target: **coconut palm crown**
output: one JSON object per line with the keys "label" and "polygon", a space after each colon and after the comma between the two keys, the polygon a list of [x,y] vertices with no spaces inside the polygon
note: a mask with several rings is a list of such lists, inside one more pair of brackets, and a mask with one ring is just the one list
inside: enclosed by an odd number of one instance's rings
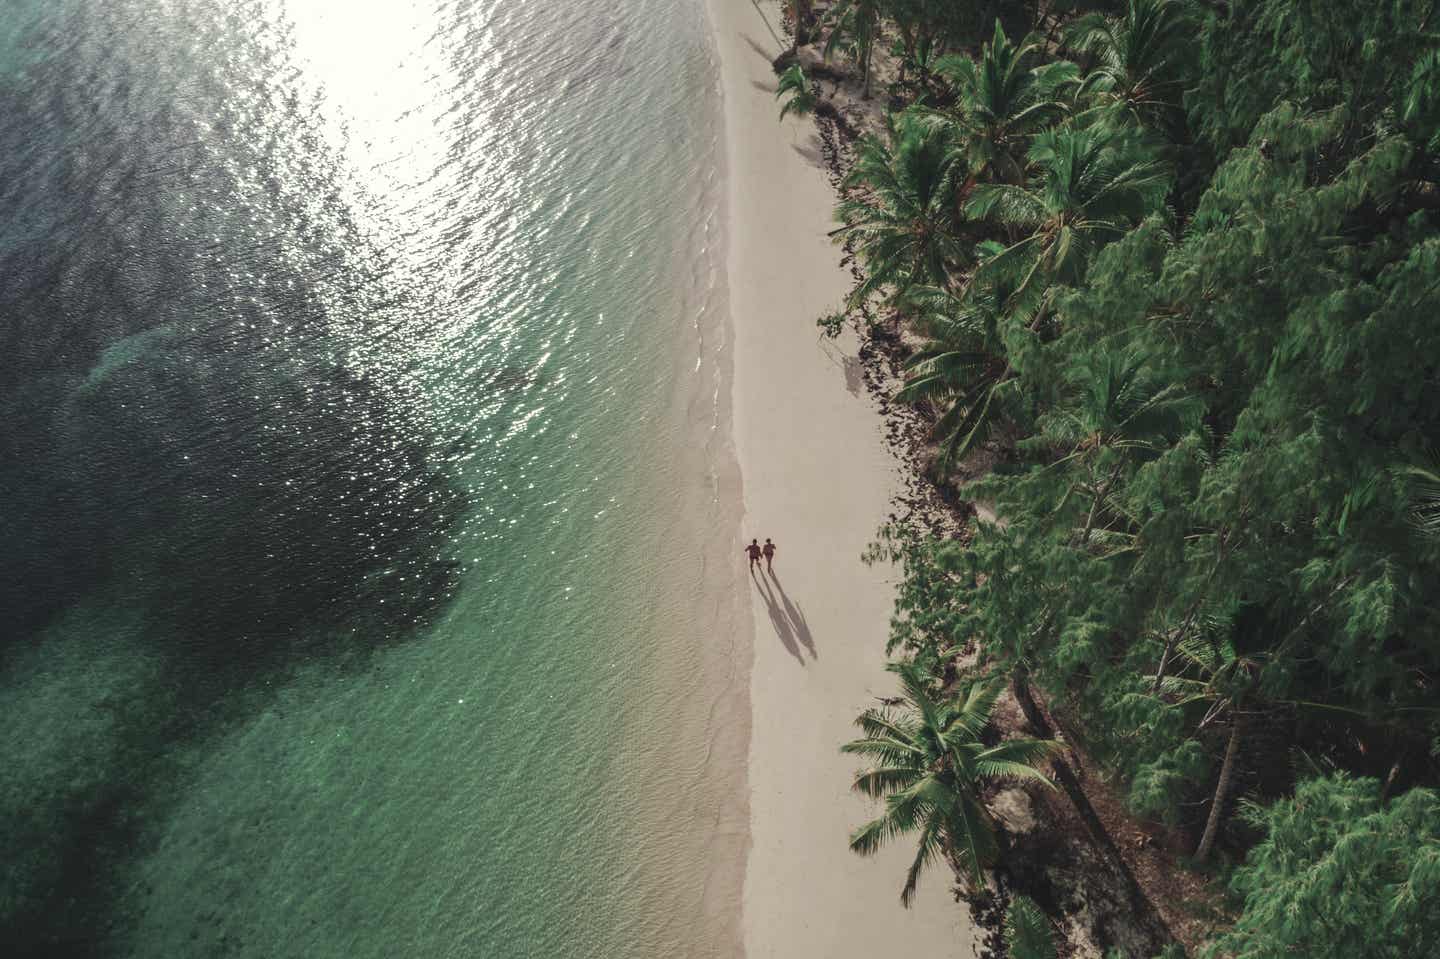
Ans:
{"label": "coconut palm crown", "polygon": [[1095,95],[1126,110],[1134,120],[1169,127],[1176,123],[1182,91],[1180,64],[1186,54],[1185,40],[1192,18],[1192,7],[1179,0],[1127,0],[1124,16],[1105,16],[1095,12],[1079,19],[1067,31],[1068,41],[1076,50],[1094,57],[1096,63],[1083,82],[1082,93]]}
{"label": "coconut palm crown", "polygon": [[[906,363],[906,380],[896,399],[907,403],[925,402],[938,414],[931,433],[939,442],[938,475],[947,476],[958,460],[990,435],[991,427],[1006,410],[1005,396],[1014,381],[999,332],[1007,290],[984,284],[974,284],[962,295],[933,287],[916,287],[904,297],[904,308],[910,313],[914,327],[929,340]],[[982,256],[999,248],[997,244],[985,243],[977,247]]]}
{"label": "coconut palm crown", "polygon": [[1031,138],[1067,112],[1063,92],[1078,82],[1078,67],[1065,62],[1036,65],[1043,47],[1035,37],[1026,37],[1019,45],[1011,44],[997,19],[992,40],[982,47],[978,60],[957,54],[941,57],[935,68],[956,90],[955,110],[937,114],[955,126],[955,138],[966,158],[971,175],[1014,184],[1024,183],[1026,165],[1025,154]]}
{"label": "coconut palm crown", "polygon": [[853,241],[855,251],[866,267],[866,279],[853,292],[849,301],[853,307],[885,288],[901,293],[915,285],[945,286],[951,283],[950,266],[965,259],[966,247],[956,232],[953,164],[959,161],[945,131],[917,114],[904,113],[893,123],[887,141],[871,136],[861,141],[855,163],[846,181],[847,192],[836,212],[843,226],[836,233]]}
{"label": "coconut palm crown", "polygon": [[1051,284],[1080,284],[1096,251],[1161,206],[1170,188],[1170,174],[1143,138],[1133,128],[1115,128],[1102,123],[1083,126],[1068,124],[1036,136],[1028,156],[1038,175],[1028,185],[986,184],[977,187],[965,211],[976,219],[988,219],[1020,238],[981,263],[976,275],[996,282],[1006,280],[1015,286],[1008,308],[1018,316],[1032,316],[1044,310]]}
{"label": "coconut palm crown", "polygon": [[983,870],[995,860],[999,848],[995,823],[979,794],[986,783],[999,779],[1025,779],[1050,784],[1048,778],[1032,765],[1058,752],[1057,742],[1015,738],[989,747],[980,740],[992,714],[1000,686],[989,682],[974,682],[951,694],[933,694],[921,667],[904,661],[888,667],[899,676],[902,691],[901,706],[866,709],[856,720],[863,736],[842,747],[842,752],[866,757],[873,764],[856,775],[852,788],[884,803],[882,815],[853,831],[849,847],[860,855],[871,855],[893,838],[918,832],[918,848],[901,891],[901,904],[910,906],[922,871],[942,855],[957,863],[972,884],[984,885]]}

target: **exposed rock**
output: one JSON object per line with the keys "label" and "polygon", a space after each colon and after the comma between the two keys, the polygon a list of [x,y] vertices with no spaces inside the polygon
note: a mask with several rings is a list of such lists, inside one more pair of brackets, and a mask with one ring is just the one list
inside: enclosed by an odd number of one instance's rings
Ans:
{"label": "exposed rock", "polygon": [[1038,827],[1033,801],[1023,789],[1013,787],[1000,791],[989,803],[990,809],[1000,821],[1008,833],[1018,836],[1028,833]]}

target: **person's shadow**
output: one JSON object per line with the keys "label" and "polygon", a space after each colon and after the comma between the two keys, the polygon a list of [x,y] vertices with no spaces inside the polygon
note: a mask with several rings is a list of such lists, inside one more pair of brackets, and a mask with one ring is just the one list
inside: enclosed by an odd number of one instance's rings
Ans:
{"label": "person's shadow", "polygon": [[752,578],[757,580],[762,597],[765,601],[770,619],[778,637],[788,652],[804,666],[806,661],[799,648],[803,645],[812,658],[818,658],[818,653],[808,624],[801,609],[791,601],[773,572],[760,573],[757,577],[752,570]]}

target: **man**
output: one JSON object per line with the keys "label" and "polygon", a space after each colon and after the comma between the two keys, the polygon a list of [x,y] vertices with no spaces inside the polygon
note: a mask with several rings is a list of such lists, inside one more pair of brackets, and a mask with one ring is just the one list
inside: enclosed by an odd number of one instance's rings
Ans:
{"label": "man", "polygon": [[765,559],[767,568],[767,573],[773,573],[773,558],[777,549],[769,537],[766,542],[762,550],[763,555]]}
{"label": "man", "polygon": [[752,574],[762,555],[762,551],[756,539],[752,539],[752,543],[743,549],[749,558],[749,567]]}

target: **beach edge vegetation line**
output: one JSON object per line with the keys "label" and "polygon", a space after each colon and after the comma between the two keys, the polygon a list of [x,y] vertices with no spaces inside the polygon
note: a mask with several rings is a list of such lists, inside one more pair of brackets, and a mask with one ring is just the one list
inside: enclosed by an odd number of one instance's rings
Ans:
{"label": "beach edge vegetation line", "polygon": [[[993,506],[1002,523],[973,523],[967,539],[941,539],[897,522],[883,530],[881,547],[904,568],[890,648],[929,690],[962,648],[978,651],[978,672],[1034,686],[1125,788],[1130,808],[1189,837],[1191,867],[1233,871],[1237,921],[1214,941],[1215,956],[1406,956],[1440,936],[1440,910],[1411,907],[1440,900],[1432,819],[1440,769],[1440,562],[1434,445],[1440,444],[1440,99],[1440,17],[1432,0],[1259,0],[1241,5],[1165,0],[957,6],[916,0],[856,0],[821,16],[821,43],[834,58],[852,57],[866,87],[877,80],[874,56],[893,40],[885,126],[861,140],[843,189],[837,233],[864,270],[848,309],[869,324],[890,320],[919,340],[900,396],[930,414],[938,447],[934,476]],[[1315,863],[1353,862],[1367,888],[1337,887],[1331,910],[1303,909],[1295,848]],[[857,833],[864,852],[876,837],[920,831],[918,867],[936,856],[942,828],[908,808]],[[1378,836],[1414,855],[1389,871],[1350,858]],[[872,772],[870,793],[892,800],[911,779]],[[966,457],[984,447],[991,469],[969,470]],[[1297,811],[1323,807],[1342,821]]]}

